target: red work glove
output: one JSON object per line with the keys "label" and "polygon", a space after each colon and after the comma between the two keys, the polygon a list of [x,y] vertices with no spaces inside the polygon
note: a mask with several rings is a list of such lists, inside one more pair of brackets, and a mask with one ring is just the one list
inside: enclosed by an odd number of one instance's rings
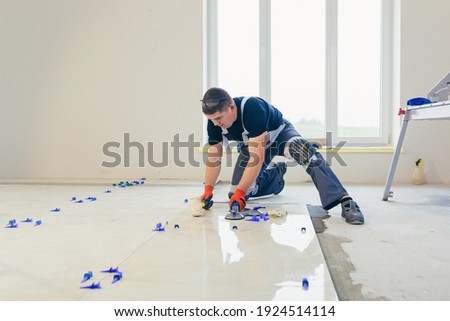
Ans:
{"label": "red work glove", "polygon": [[234,193],[229,202],[230,206],[231,209],[233,205],[233,203],[238,203],[239,205],[239,211],[243,210],[245,208],[246,204],[245,200],[246,192],[238,188]]}
{"label": "red work glove", "polygon": [[211,208],[213,204],[212,198],[213,196],[213,186],[209,185],[205,185],[204,192],[204,193],[201,197],[202,204],[202,208],[207,209]]}

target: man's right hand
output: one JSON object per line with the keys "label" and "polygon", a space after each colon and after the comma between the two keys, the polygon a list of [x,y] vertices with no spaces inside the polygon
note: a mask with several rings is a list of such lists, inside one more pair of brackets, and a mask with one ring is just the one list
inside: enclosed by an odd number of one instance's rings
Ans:
{"label": "man's right hand", "polygon": [[202,208],[207,210],[208,209],[212,207],[213,203],[212,199],[213,195],[213,186],[209,185],[206,185],[204,189],[204,193],[201,197],[202,204]]}

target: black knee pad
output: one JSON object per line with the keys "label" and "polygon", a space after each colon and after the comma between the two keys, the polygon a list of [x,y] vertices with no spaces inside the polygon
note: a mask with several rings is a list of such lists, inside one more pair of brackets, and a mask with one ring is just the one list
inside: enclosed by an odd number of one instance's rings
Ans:
{"label": "black knee pad", "polygon": [[308,166],[312,157],[315,153],[316,152],[316,148],[309,142],[302,137],[297,137],[289,143],[289,152],[290,156],[296,160],[299,164],[304,166]]}

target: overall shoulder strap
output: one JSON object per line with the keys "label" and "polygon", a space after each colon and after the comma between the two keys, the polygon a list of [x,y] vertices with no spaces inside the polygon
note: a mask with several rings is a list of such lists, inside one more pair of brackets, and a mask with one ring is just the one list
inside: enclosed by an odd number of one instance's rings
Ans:
{"label": "overall shoulder strap", "polygon": [[242,125],[244,132],[243,130],[242,136],[244,144],[247,144],[248,142],[248,133],[249,133],[246,129],[244,123],[244,110],[245,104],[248,100],[251,97],[244,97],[241,103],[241,119]]}
{"label": "overall shoulder strap", "polygon": [[[245,104],[250,97],[244,97],[242,101],[241,102],[240,109],[241,107],[241,121],[244,132],[243,131],[242,136],[244,144],[247,144],[248,142],[248,133],[249,133],[246,129],[244,123],[244,110]],[[226,136],[224,135],[228,134],[228,130],[226,128],[222,128],[222,134],[224,146],[227,146],[228,144],[228,140]]]}
{"label": "overall shoulder strap", "polygon": [[245,127],[244,122],[244,110],[245,104],[249,98],[252,98],[250,97],[244,97],[241,103],[241,118],[242,126],[244,130],[244,132],[247,136],[248,132]]}

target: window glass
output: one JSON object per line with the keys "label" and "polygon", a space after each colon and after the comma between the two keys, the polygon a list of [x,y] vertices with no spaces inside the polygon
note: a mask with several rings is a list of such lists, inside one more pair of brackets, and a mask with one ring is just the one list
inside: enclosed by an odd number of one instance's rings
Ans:
{"label": "window glass", "polygon": [[325,137],[325,0],[310,1],[306,0],[277,0],[271,2],[271,102],[280,109],[285,117],[292,122],[301,134],[306,137],[320,138]]}
{"label": "window glass", "polygon": [[217,40],[218,44],[218,85],[226,90],[233,96],[240,96],[259,95],[259,0],[218,0],[218,36]]}
{"label": "window glass", "polygon": [[380,136],[380,105],[381,46],[381,0],[339,0],[338,15],[338,137],[373,137]]}

